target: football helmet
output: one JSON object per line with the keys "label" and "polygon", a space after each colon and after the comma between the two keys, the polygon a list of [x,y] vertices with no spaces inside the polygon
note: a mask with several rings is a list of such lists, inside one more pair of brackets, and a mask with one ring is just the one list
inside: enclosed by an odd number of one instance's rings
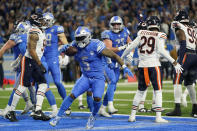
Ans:
{"label": "football helmet", "polygon": [[188,13],[184,10],[180,10],[177,14],[174,19],[175,21],[184,22],[188,23],[189,22],[189,18]]}
{"label": "football helmet", "polygon": [[14,32],[18,34],[23,34],[27,33],[30,28],[31,28],[31,26],[28,22],[24,21],[26,22],[20,22],[16,27],[15,31]]}
{"label": "football helmet", "polygon": [[149,29],[154,28],[158,28],[156,29],[160,30],[160,19],[156,16],[150,16],[147,20],[147,28]]}
{"label": "football helmet", "polygon": [[147,30],[147,25],[145,21],[143,21],[139,22],[139,24],[137,25],[137,29],[138,31],[141,30]]}
{"label": "football helmet", "polygon": [[109,29],[116,33],[118,33],[123,30],[124,27],[123,22],[121,17],[117,16],[113,16],[110,20],[109,27],[111,28]]}
{"label": "football helmet", "polygon": [[91,39],[91,32],[88,28],[83,26],[80,26],[76,29],[75,34],[75,38],[77,45],[79,48],[83,48],[87,46],[89,43]]}
{"label": "football helmet", "polygon": [[55,22],[55,21],[54,17],[52,13],[46,12],[48,13],[44,13],[43,16],[43,17],[46,22],[46,25],[45,23],[44,28],[48,28],[52,26]]}
{"label": "football helmet", "polygon": [[29,20],[31,25],[34,26],[36,26],[40,28],[44,25],[44,21],[43,14],[39,13],[35,13],[31,15]]}

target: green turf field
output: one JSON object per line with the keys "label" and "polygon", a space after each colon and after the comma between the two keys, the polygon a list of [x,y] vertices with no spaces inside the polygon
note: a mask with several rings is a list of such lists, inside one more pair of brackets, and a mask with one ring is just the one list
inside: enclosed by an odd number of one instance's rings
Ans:
{"label": "green turf field", "polygon": [[[128,83],[120,82],[122,83],[118,83],[118,85],[117,89],[115,93],[114,104],[117,109],[119,109],[119,114],[130,114],[132,102],[133,99],[136,91],[137,89],[137,83]],[[163,85],[163,107],[165,110],[163,113],[163,115],[167,112],[172,110],[174,108],[174,104],[173,89],[172,82],[170,81],[166,82],[166,80]],[[6,86],[6,89],[4,90],[0,89],[0,109],[2,109],[6,107],[9,97],[12,91],[12,89],[8,87],[11,87],[12,86]],[[190,117],[191,109],[192,107],[189,96],[187,97],[188,105],[187,107],[181,107],[182,109],[182,116],[185,117]],[[149,109],[151,108],[152,100],[152,87],[149,87],[145,103],[145,107]],[[62,100],[58,93],[58,92],[54,85],[51,85],[52,88],[51,89],[55,96],[58,108],[59,108],[62,102]],[[45,98],[43,105],[43,110],[51,111],[50,105],[48,103],[47,99]],[[16,109],[20,110],[24,109],[25,105],[25,103],[23,99],[20,99],[20,100]],[[79,111],[78,106],[78,100],[75,100],[71,107],[72,111]],[[69,82],[69,84],[66,83],[65,85],[67,93],[68,94],[69,94],[72,88],[72,86]],[[137,113],[137,115],[155,115],[155,113]],[[86,94],[84,94],[83,97],[83,102],[85,106],[87,106],[86,99]],[[79,110],[82,111],[89,111],[86,109],[84,110]],[[185,89],[184,86],[183,89]]]}

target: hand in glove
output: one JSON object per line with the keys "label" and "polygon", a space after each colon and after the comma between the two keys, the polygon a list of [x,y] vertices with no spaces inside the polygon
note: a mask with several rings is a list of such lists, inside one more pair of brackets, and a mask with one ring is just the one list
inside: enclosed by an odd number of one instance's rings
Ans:
{"label": "hand in glove", "polygon": [[126,76],[126,74],[127,74],[132,77],[134,77],[133,73],[131,72],[129,68],[125,65],[123,65],[122,68],[123,68],[124,76]]}
{"label": "hand in glove", "polygon": [[184,69],[182,67],[179,63],[175,62],[175,64],[173,64],[175,69],[176,73],[182,73]]}
{"label": "hand in glove", "polygon": [[118,48],[119,51],[126,49],[128,45],[127,44],[119,47]]}
{"label": "hand in glove", "polygon": [[41,68],[42,73],[46,73],[46,69],[43,65],[42,63],[40,66],[39,64],[40,70]]}

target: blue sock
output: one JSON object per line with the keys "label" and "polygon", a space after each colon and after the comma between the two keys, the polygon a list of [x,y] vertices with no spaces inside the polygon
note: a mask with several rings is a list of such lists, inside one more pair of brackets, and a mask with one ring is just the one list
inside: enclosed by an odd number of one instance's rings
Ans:
{"label": "blue sock", "polygon": [[8,103],[8,104],[10,107],[13,100],[13,96],[15,92],[15,90],[13,90],[11,95],[10,96]]}
{"label": "blue sock", "polygon": [[93,110],[92,115],[95,116],[98,112],[100,108],[101,104],[101,101],[98,102],[94,101],[93,102],[94,107]]}
{"label": "blue sock", "polygon": [[63,99],[65,99],[67,95],[66,92],[66,91],[62,83],[55,83],[58,89],[58,92],[62,98]]}
{"label": "blue sock", "polygon": [[94,111],[93,110],[93,97],[92,96],[88,96],[87,94],[87,102],[90,112]]}
{"label": "blue sock", "polygon": [[63,101],[60,108],[58,113],[57,116],[61,117],[64,113],[70,106],[74,100],[75,99],[73,99],[69,96],[67,96]]}
{"label": "blue sock", "polygon": [[54,96],[51,90],[48,90],[45,94],[46,97],[50,105],[51,106],[56,104],[56,101]]}
{"label": "blue sock", "polygon": [[107,93],[108,97],[107,95],[108,101],[113,101],[114,95],[115,90],[116,86],[115,84],[110,84],[107,89]]}
{"label": "blue sock", "polygon": [[108,105],[108,94],[107,96],[108,93],[106,91],[103,101],[103,105],[106,106]]}

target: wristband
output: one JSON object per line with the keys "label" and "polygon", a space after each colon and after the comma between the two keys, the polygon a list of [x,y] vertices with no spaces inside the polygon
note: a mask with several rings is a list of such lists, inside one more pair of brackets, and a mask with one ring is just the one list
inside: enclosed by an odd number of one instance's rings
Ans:
{"label": "wristband", "polygon": [[124,63],[122,66],[123,69],[127,67]]}

